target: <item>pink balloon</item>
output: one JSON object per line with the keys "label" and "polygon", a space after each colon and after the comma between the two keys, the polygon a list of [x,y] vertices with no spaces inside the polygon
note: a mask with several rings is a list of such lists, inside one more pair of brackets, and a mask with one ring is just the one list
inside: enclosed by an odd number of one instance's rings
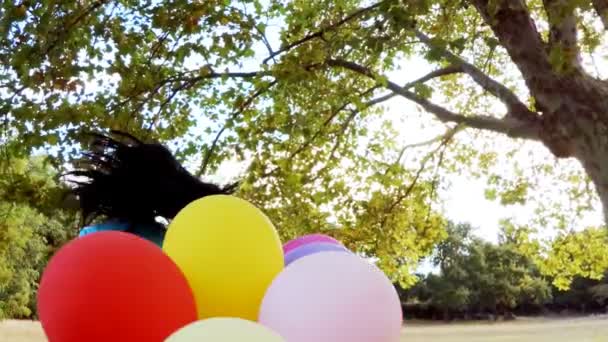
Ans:
{"label": "pink balloon", "polygon": [[339,244],[323,242],[319,242],[317,243],[310,243],[297,248],[293,249],[284,255],[284,263],[286,267],[295,261],[303,257],[321,252],[334,251],[351,252],[343,246]]}
{"label": "pink balloon", "polygon": [[333,238],[324,234],[308,234],[310,235],[305,235],[301,237],[291,240],[284,244],[283,248],[284,254],[288,253],[290,251],[299,247],[310,243],[321,242],[325,242],[329,243],[340,244],[340,242]]}
{"label": "pink balloon", "polygon": [[393,285],[382,271],[355,254],[330,251],[308,256],[295,261],[277,276],[267,291],[261,305],[259,319],[260,323],[277,332],[290,342],[399,342],[403,319],[399,297]]}

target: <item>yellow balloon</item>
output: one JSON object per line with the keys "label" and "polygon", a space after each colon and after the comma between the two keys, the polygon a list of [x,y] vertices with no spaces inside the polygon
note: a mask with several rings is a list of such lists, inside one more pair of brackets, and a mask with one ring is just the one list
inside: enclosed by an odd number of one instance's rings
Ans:
{"label": "yellow balloon", "polygon": [[169,226],[163,244],[163,250],[175,261],[187,278],[195,296],[199,318],[220,317],[236,317],[257,321],[259,308],[264,295],[271,282],[284,267],[282,244],[275,228],[266,215],[249,202],[232,196],[216,195],[202,198],[191,203],[179,212]]}
{"label": "yellow balloon", "polygon": [[180,329],[167,338],[164,342],[262,342],[286,342],[279,334],[260,324],[251,321],[238,318],[219,317],[198,321],[190,324]]}

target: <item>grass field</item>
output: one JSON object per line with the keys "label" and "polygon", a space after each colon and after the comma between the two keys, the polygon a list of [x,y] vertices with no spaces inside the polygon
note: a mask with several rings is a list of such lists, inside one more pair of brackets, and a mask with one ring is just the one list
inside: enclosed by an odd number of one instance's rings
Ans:
{"label": "grass field", "polygon": [[591,318],[557,319],[521,319],[514,322],[491,324],[487,323],[483,324],[474,323],[445,325],[431,324],[412,324],[404,329],[402,341],[407,342],[516,342],[608,342],[608,316]]}
{"label": "grass field", "polygon": [[[521,320],[510,323],[488,324],[454,324],[450,325],[434,324],[406,324],[402,338],[402,342],[523,342],[608,342],[608,316],[603,317],[550,320],[535,319],[531,320]],[[46,341],[38,323],[23,321],[2,321],[0,325],[0,342],[42,342]]]}

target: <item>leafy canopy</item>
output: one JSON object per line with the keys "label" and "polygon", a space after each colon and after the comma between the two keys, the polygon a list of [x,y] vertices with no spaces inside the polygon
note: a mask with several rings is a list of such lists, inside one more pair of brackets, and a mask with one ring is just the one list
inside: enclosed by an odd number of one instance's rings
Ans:
{"label": "leafy canopy", "polygon": [[[3,2],[0,11],[0,113],[2,124],[0,139],[10,155],[24,156],[38,148],[56,147],[59,162],[73,155],[81,130],[114,128],[171,143],[180,157],[188,161],[199,175],[216,172],[224,161],[242,162],[248,170],[240,193],[265,209],[287,239],[306,232],[322,230],[343,238],[353,250],[379,258],[379,264],[404,283],[412,284],[411,269],[444,235],[437,194],[451,174],[489,175],[488,198],[500,198],[505,205],[524,204],[535,207],[535,226],[565,229],[573,225],[570,220],[592,210],[598,198],[584,186],[590,182],[579,167],[567,161],[555,161],[544,151],[523,159],[532,164],[514,162],[507,172],[501,162],[527,153],[520,144],[488,132],[464,130],[467,126],[499,132],[518,138],[531,138],[531,132],[500,120],[505,105],[507,110],[532,111],[536,101],[528,92],[499,40],[484,22],[473,1],[387,0],[374,3],[351,0],[293,0],[187,1],[183,0],[45,1]],[[446,133],[424,142],[411,141],[401,133],[413,117],[386,111],[380,105],[399,96],[413,102],[435,116],[425,116],[424,123]],[[579,45],[590,56],[601,47],[601,32],[594,27],[594,8],[579,0],[573,3],[579,13],[577,21],[585,33]],[[424,58],[434,70],[418,80],[408,78],[408,64],[400,71],[405,61],[416,56]],[[568,50],[559,46],[551,51],[553,65],[568,70]],[[541,22],[555,24],[538,1],[530,1],[530,14]],[[543,195],[553,181],[563,186],[548,201]],[[503,8],[501,0],[484,4],[491,14]],[[525,106],[512,98],[524,98]]]}

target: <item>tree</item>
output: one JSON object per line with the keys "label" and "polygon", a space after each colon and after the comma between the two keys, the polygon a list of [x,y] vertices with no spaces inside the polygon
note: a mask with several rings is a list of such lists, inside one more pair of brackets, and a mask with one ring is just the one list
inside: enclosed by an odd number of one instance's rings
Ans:
{"label": "tree", "polygon": [[608,284],[604,283],[605,284],[599,284],[592,287],[588,290],[591,292],[593,300],[598,304],[604,306],[604,307],[608,306]]}
{"label": "tree", "polygon": [[589,227],[580,231],[572,230],[560,233],[547,244],[542,244],[531,236],[537,232],[527,226],[517,227],[507,220],[502,222],[501,233],[501,240],[516,250],[518,254],[525,256],[534,262],[543,274],[551,278],[553,286],[562,291],[568,290],[577,277],[598,281],[605,277],[605,272],[608,267],[608,252],[605,247],[608,233],[604,227]]}
{"label": "tree", "polygon": [[449,318],[449,312],[474,312],[491,311],[495,316],[502,313],[506,318],[517,307],[523,304],[541,306],[551,299],[551,289],[530,258],[520,253],[512,243],[505,237],[496,245],[472,236],[472,227],[468,224],[459,224],[449,223],[447,227],[448,237],[438,245],[434,253],[434,262],[440,269],[439,275],[429,275],[425,280],[426,289],[430,294],[430,303],[442,309],[444,318]]}
{"label": "tree", "polygon": [[[394,146],[396,132],[388,127],[368,133],[371,120],[364,119],[371,111],[356,110],[349,103],[365,98],[351,92],[331,93],[317,99],[323,108],[317,113],[299,112],[292,93],[300,81],[313,80],[317,76],[301,68],[292,73],[290,65],[259,66],[261,70],[231,72],[254,54],[253,43],[265,41],[265,19],[281,15],[285,7],[277,2],[230,2],[220,1],[190,2],[90,1],[80,2],[26,1],[19,5],[5,3],[2,9],[0,57],[5,66],[0,83],[5,91],[0,93],[5,122],[4,139],[14,142],[6,148],[11,155],[24,155],[39,147],[59,146],[58,159],[72,157],[81,128],[114,128],[127,130],[139,137],[177,143],[176,154],[198,164],[196,173],[200,175],[215,171],[222,161],[232,158],[248,161],[248,171],[238,194],[264,209],[286,239],[311,231],[320,231],[337,236],[355,251],[378,258],[379,265],[397,280],[407,284],[414,283],[413,268],[443,235],[443,220],[435,207],[438,176],[402,166],[399,154],[384,147]],[[441,144],[421,160],[427,168],[438,164],[447,145]],[[201,133],[191,131],[203,119],[210,124],[203,130],[216,136],[206,144],[196,139]],[[370,81],[349,79],[344,85]],[[321,127],[330,128],[331,132],[320,132]],[[199,110],[205,113],[204,119],[196,114]]]}
{"label": "tree", "polygon": [[433,263],[440,268],[440,275],[429,274],[424,280],[427,288],[430,294],[430,303],[441,309],[443,313],[444,320],[449,319],[450,312],[458,312],[465,311],[470,305],[472,301],[471,285],[471,274],[468,270],[466,264],[469,260],[469,256],[468,249],[472,239],[472,227],[468,224],[455,224],[449,221],[446,227],[447,237],[437,245],[433,254]]}
{"label": "tree", "polygon": [[[490,177],[491,195],[500,196],[505,204],[525,202],[536,187],[529,177],[541,179],[555,173],[572,183],[566,196],[576,202],[575,212],[589,210],[587,178],[591,179],[606,209],[608,202],[608,144],[605,140],[608,86],[583,63],[582,57],[595,56],[602,44],[599,17],[606,26],[605,1],[416,0],[348,1],[162,1],[44,1],[3,2],[0,14],[0,59],[4,67],[0,77],[0,112],[4,120],[3,140],[15,139],[10,153],[26,153],[38,147],[60,146],[59,156],[68,157],[81,128],[121,128],[138,135],[176,143],[180,156],[191,159],[200,175],[215,171],[222,162],[233,158],[246,162],[249,170],[241,193],[269,211],[286,236],[330,226],[346,229],[326,231],[367,240],[360,249],[380,254],[386,267],[394,268],[411,265],[441,238],[442,219],[434,207],[441,172],[460,171],[472,164],[475,173],[490,170],[498,158],[497,152],[478,143],[503,143],[505,138],[541,142],[558,158],[576,157],[585,171],[564,172],[543,162],[530,169],[516,165],[514,178]],[[419,105],[432,121],[446,123],[445,134],[420,144],[399,144],[393,118],[382,117],[381,104],[398,97]],[[388,77],[406,57],[422,56],[437,69],[419,79],[404,81]],[[413,219],[402,226],[414,239],[387,228],[385,223],[406,217]],[[555,207],[548,215],[559,216],[557,228],[569,214]],[[461,131],[471,131],[484,140],[463,140]],[[420,167],[405,166],[404,159],[413,154]],[[394,252],[400,253],[397,263],[385,261]],[[548,203],[538,198],[542,218]],[[200,142],[201,130],[212,137],[208,142]],[[373,218],[363,212],[369,208],[376,214]]]}
{"label": "tree", "polygon": [[441,309],[443,313],[443,320],[450,320],[450,312],[459,312],[466,311],[469,306],[471,299],[470,289],[462,283],[457,283],[453,281],[456,280],[446,275],[440,276],[430,274],[425,280],[426,286],[432,294],[430,302],[433,305]]}
{"label": "tree", "polygon": [[62,187],[56,182],[56,173],[42,157],[27,159],[14,159],[0,162],[0,255],[0,318],[22,318],[31,317],[35,312],[35,298],[39,278],[49,258],[57,248],[75,235],[75,214],[61,208],[56,202]]}
{"label": "tree", "polygon": [[608,252],[605,247],[607,239],[607,234],[606,229],[602,228],[590,228],[580,232],[572,232],[560,236],[555,239],[548,250],[546,258],[540,262],[541,267],[545,273],[554,277],[554,285],[561,289],[567,289],[576,276],[598,280],[604,278],[606,269],[608,269]]}
{"label": "tree", "polygon": [[466,263],[462,260],[469,254],[469,249],[475,239],[476,239],[473,235],[473,227],[467,223],[460,223],[456,224],[450,221],[447,225],[446,228],[447,237],[437,245],[433,257],[433,263],[437,266],[439,266],[441,271],[445,274],[452,267],[461,267]]}
{"label": "tree", "polygon": [[570,311],[577,311],[582,313],[605,312],[606,308],[606,304],[602,303],[604,294],[603,290],[606,279],[601,281],[580,277],[575,277],[572,281],[569,289],[565,290],[557,288],[554,291],[554,298],[553,302],[554,310],[559,311],[565,310]]}

